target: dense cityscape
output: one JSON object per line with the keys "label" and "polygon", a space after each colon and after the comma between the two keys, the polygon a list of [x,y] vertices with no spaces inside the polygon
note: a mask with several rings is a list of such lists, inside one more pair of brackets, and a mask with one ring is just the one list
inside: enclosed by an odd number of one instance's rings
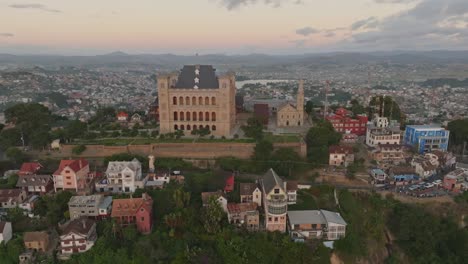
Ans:
{"label": "dense cityscape", "polygon": [[468,263],[468,71],[467,0],[363,0],[343,1],[281,0],[117,1],[69,1],[45,0],[40,3],[0,3],[0,264],[107,264],[198,263],[209,264],[268,263],[387,264]]}

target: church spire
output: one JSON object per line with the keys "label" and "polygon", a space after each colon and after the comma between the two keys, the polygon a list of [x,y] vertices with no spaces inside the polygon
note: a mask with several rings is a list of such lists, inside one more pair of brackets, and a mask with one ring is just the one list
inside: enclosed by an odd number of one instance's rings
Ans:
{"label": "church spire", "polygon": [[299,85],[297,97],[297,110],[301,113],[305,112],[304,111],[304,80],[300,79],[302,80],[299,80]]}

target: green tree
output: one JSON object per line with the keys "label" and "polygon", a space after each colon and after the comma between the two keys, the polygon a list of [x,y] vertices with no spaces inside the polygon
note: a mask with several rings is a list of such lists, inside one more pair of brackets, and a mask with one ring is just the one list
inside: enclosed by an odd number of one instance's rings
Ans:
{"label": "green tree", "polygon": [[328,158],[328,150],[329,146],[334,145],[339,143],[341,139],[341,134],[335,131],[331,124],[327,121],[321,121],[316,124],[317,125],[309,130],[306,136],[307,150],[307,155],[310,162],[317,164],[327,164]]}
{"label": "green tree", "polygon": [[271,141],[265,140],[264,139],[259,141],[255,144],[253,158],[255,160],[269,160],[273,152],[273,145]]}
{"label": "green tree", "polygon": [[291,148],[279,148],[279,149],[275,151],[271,159],[273,163],[272,166],[277,173],[281,175],[291,175],[292,171],[298,169],[302,167],[302,165],[297,163],[302,161],[302,160],[298,153]]}
{"label": "green tree", "polygon": [[190,202],[190,193],[188,192],[183,191],[183,189],[179,188],[175,190],[173,194],[174,202],[176,206],[176,208],[181,209],[182,209],[188,206]]}
{"label": "green tree", "polygon": [[366,112],[366,111],[365,107],[360,104],[356,99],[352,99],[350,103],[351,103],[351,107],[350,109],[353,113],[355,115],[361,114],[365,114]]}
{"label": "green tree", "polygon": [[202,209],[204,209],[203,216],[203,224],[206,231],[207,232],[212,234],[213,233],[217,233],[221,231],[222,226],[221,221],[225,218],[225,214],[220,204],[214,196],[209,197],[208,205],[207,206]]}
{"label": "green tree", "polygon": [[5,153],[8,159],[18,165],[22,163],[27,160],[27,157],[25,153],[19,149],[15,147],[11,147],[7,149]]}
{"label": "green tree", "polygon": [[15,146],[19,146],[22,144],[21,137],[21,133],[17,128],[13,128],[11,129],[5,129],[0,132],[0,148],[4,150],[9,149],[7,148]]}
{"label": "green tree", "polygon": [[65,131],[65,135],[68,140],[71,140],[79,138],[84,138],[87,131],[87,124],[78,120],[72,120],[74,121],[70,121],[66,126],[64,130]]}
{"label": "green tree", "polygon": [[305,108],[306,113],[309,115],[311,115],[313,112],[313,110],[315,106],[313,102],[311,101],[307,101]]}
{"label": "green tree", "polygon": [[240,128],[243,130],[246,137],[252,138],[258,141],[262,139],[264,135],[263,134],[263,124],[260,119],[259,119],[255,117],[252,117],[247,120],[247,125],[244,125]]}

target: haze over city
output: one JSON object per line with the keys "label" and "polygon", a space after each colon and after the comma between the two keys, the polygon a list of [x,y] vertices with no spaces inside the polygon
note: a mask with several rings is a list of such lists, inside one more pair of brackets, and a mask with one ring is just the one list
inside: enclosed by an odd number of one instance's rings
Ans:
{"label": "haze over city", "polygon": [[468,48],[468,0],[355,0],[351,1],[333,0],[326,1],[306,0],[210,0],[188,1],[184,0],[128,1],[121,0],[75,1],[46,0],[42,1],[2,0],[0,4],[0,53],[27,54],[93,55],[119,50],[129,53],[148,53],[201,54],[214,53],[237,54],[263,53],[270,54],[295,54],[337,51],[429,50],[458,50]]}

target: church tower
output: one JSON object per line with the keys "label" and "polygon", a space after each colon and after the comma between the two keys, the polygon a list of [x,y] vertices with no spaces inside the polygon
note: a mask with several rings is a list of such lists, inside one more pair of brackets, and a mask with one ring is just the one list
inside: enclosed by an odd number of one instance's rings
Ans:
{"label": "church tower", "polygon": [[304,117],[304,80],[299,80],[299,85],[297,97],[297,109],[301,116],[302,121]]}

